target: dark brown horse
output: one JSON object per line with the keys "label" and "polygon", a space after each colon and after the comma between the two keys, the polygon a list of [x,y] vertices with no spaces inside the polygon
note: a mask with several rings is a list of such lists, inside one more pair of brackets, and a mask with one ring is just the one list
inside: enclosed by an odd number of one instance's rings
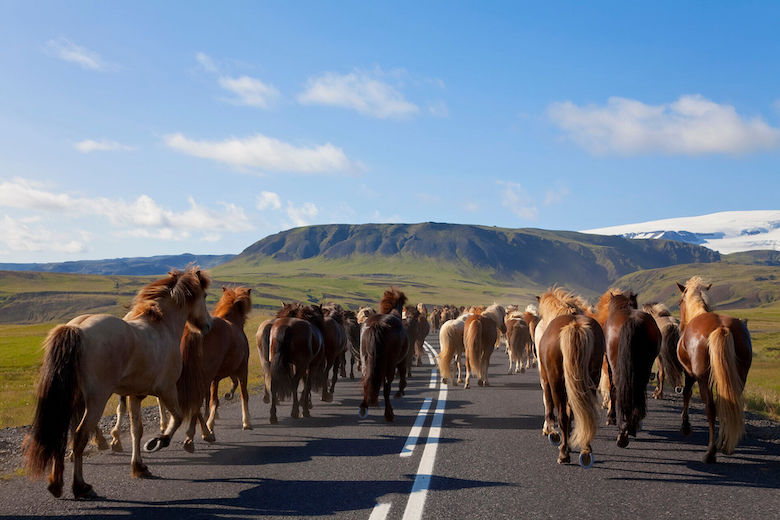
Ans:
{"label": "dark brown horse", "polygon": [[408,306],[403,310],[402,319],[407,335],[409,346],[406,357],[407,377],[412,378],[412,367],[414,363],[415,348],[418,336],[419,320],[419,316],[420,314],[416,307]]}
{"label": "dark brown horse", "polygon": [[610,390],[611,406],[609,412],[610,420],[617,418],[618,430],[617,445],[623,449],[629,445],[629,435],[635,437],[647,412],[646,391],[653,365],[661,347],[661,333],[652,316],[636,309],[636,294],[630,292],[626,294],[610,294],[608,310],[609,314],[604,330],[605,334],[607,354],[612,379]]}
{"label": "dark brown horse", "polygon": [[[417,318],[417,328],[414,343],[414,350],[416,358],[416,366],[421,366],[424,349],[424,343],[430,331],[430,325],[427,318],[427,314],[420,311]],[[418,304],[418,311],[419,309],[422,304]]]}
{"label": "dark brown horse", "polygon": [[[286,304],[277,314],[277,318],[273,321],[269,334],[270,389],[271,401],[270,424],[278,424],[276,408],[280,399],[292,396],[293,402],[291,417],[298,419],[301,407],[304,418],[309,416],[311,389],[319,390],[324,384],[324,353],[322,329],[323,316],[320,309],[294,304]],[[300,396],[300,403],[297,392],[300,382],[304,384]]]}
{"label": "dark brown horse", "polygon": [[350,354],[350,379],[355,380],[354,369],[355,364],[357,361],[359,371],[361,370],[360,359],[360,324],[358,323],[356,313],[350,310],[344,310],[344,326],[348,339]]}
{"label": "dark brown horse", "polygon": [[663,388],[665,381],[669,381],[677,393],[683,393],[682,378],[683,370],[677,355],[677,346],[680,335],[679,321],[672,316],[668,308],[663,303],[649,303],[642,306],[642,310],[652,315],[662,335],[662,343],[658,358],[657,388],[653,393],[653,399],[659,399],[663,397]]}
{"label": "dark brown horse", "polygon": [[384,292],[379,313],[370,316],[364,321],[361,333],[361,356],[363,360],[363,399],[360,405],[360,417],[366,417],[368,406],[377,404],[380,386],[383,386],[386,421],[392,421],[394,416],[390,400],[390,387],[397,369],[400,376],[399,390],[396,394],[396,398],[403,396],[406,385],[407,371],[407,353],[411,347],[401,317],[403,306],[407,299],[403,292],[395,288]]}
{"label": "dark brown horse", "polygon": [[[540,299],[539,311],[544,322],[544,330],[538,343],[539,369],[545,409],[545,421],[543,431],[555,445],[560,441],[558,463],[570,463],[570,446],[580,447],[579,464],[590,469],[594,460],[592,453],[591,442],[598,428],[598,415],[596,394],[605,347],[605,341],[601,327],[595,319],[583,313],[579,298],[559,288],[546,292]],[[561,436],[555,430],[555,409],[557,409],[560,423]]]}
{"label": "dark brown horse", "polygon": [[[744,432],[744,406],[742,394],[752,360],[752,345],[750,335],[744,322],[731,317],[713,312],[708,292],[712,284],[705,284],[700,277],[694,276],[684,285],[677,284],[683,296],[680,303],[681,315],[681,335],[677,351],[678,357],[685,371],[684,398],[681,432],[687,436],[691,431],[688,408],[694,382],[698,382],[700,393],[705,406],[709,427],[709,443],[703,461],[707,463],[715,463],[717,450],[730,455]],[[715,417],[720,421],[717,440],[715,434]],[[713,391],[718,394],[715,400]]]}
{"label": "dark brown horse", "polygon": [[[325,361],[324,376],[325,383],[322,390],[322,401],[328,402],[332,402],[341,362],[348,347],[348,338],[344,326],[345,318],[344,313],[340,306],[335,305],[323,309],[325,316],[323,320],[323,330],[322,328]],[[330,385],[327,384],[330,377]]]}
{"label": "dark brown horse", "polygon": [[442,309],[437,306],[432,311],[430,315],[430,320],[433,332],[438,332],[440,328],[442,319]]}

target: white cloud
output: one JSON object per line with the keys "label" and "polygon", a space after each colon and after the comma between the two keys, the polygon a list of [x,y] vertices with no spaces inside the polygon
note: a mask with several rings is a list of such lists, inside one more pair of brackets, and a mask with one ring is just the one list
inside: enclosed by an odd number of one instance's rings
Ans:
{"label": "white cloud", "polygon": [[281,202],[280,198],[278,194],[274,192],[262,191],[260,195],[257,198],[257,202],[256,207],[260,210],[265,210],[270,209],[277,210],[281,209]]}
{"label": "white cloud", "polygon": [[380,118],[403,118],[419,113],[419,107],[405,99],[402,93],[394,86],[384,81],[388,75],[377,69],[372,72],[360,70],[347,74],[339,74],[332,72],[328,72],[308,80],[306,89],[298,98],[301,104],[334,106],[352,109],[364,115]]}
{"label": "white cloud", "polygon": [[47,41],[46,46],[47,50],[62,60],[76,64],[85,69],[94,70],[105,70],[109,67],[102,59],[98,53],[77,45],[65,38],[60,38]]}
{"label": "white cloud", "polygon": [[520,184],[508,181],[499,181],[498,184],[503,187],[500,192],[500,198],[502,205],[508,209],[516,216],[524,219],[533,220],[537,218],[538,214],[538,210],[533,199]]}
{"label": "white cloud", "polygon": [[43,184],[17,178],[10,181],[0,181],[0,207],[10,207],[20,209],[33,209],[59,212],[72,211],[80,205],[80,201],[64,193],[54,193],[45,190]]}
{"label": "white cloud", "polygon": [[15,219],[5,214],[0,222],[3,232],[0,236],[0,242],[7,250],[17,252],[35,252],[44,250],[68,253],[80,253],[86,250],[84,243],[76,240],[64,240],[59,234],[52,231],[44,225],[32,225],[38,219]]}
{"label": "white cloud", "polygon": [[440,100],[430,104],[428,108],[430,114],[436,117],[444,118],[449,117],[449,110],[446,102]]}
{"label": "white cloud", "polygon": [[285,142],[259,134],[245,138],[232,138],[221,141],[192,140],[178,133],[165,136],[164,139],[167,146],[183,153],[197,157],[210,159],[233,166],[259,168],[274,171],[283,171],[305,173],[319,173],[357,169],[358,165],[348,159],[342,149],[328,143],[309,148],[295,146]]}
{"label": "white cloud", "polygon": [[567,185],[559,181],[554,187],[547,190],[543,204],[546,206],[553,205],[559,203],[569,195],[570,191]]}
{"label": "white cloud", "polygon": [[647,153],[660,153],[672,155],[698,155],[714,153],[740,154],[758,150],[780,148],[780,129],[771,127],[759,117],[747,117],[739,115],[733,106],[718,104],[699,95],[684,95],[674,102],[660,105],[648,105],[636,100],[614,97],[608,99],[606,106],[591,105],[580,107],[569,101],[551,104],[548,110],[549,117],[582,147],[594,154],[633,155]]}
{"label": "white cloud", "polygon": [[294,224],[296,226],[305,226],[309,224],[313,218],[317,216],[320,210],[311,202],[306,202],[299,206],[295,206],[292,202],[288,202],[286,210],[287,215]]}
{"label": "white cloud", "polygon": [[466,211],[470,213],[476,213],[480,211],[481,207],[478,203],[474,202],[468,201],[464,203],[463,208]]}
{"label": "white cloud", "polygon": [[75,143],[74,146],[77,150],[83,153],[89,153],[95,151],[127,151],[132,150],[135,148],[114,141],[103,139],[96,141],[91,139],[88,139]]}
{"label": "white cloud", "polygon": [[237,78],[225,77],[220,77],[218,81],[221,87],[236,95],[231,101],[232,103],[260,108],[268,108],[279,98],[279,92],[275,87],[266,84],[258,79],[246,76],[242,76]]}
{"label": "white cloud", "polygon": [[218,68],[210,56],[202,52],[198,52],[196,55],[196,59],[206,72],[213,73],[217,72]]}

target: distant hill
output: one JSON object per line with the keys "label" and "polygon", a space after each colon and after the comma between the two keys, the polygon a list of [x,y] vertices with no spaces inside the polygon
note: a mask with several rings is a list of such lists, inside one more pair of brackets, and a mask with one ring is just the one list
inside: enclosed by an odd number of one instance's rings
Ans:
{"label": "distant hill", "polygon": [[602,290],[611,282],[624,275],[638,270],[698,262],[716,262],[721,258],[718,253],[696,245],[664,240],[632,240],[621,237],[535,229],[511,229],[482,226],[435,223],[415,224],[320,225],[295,228],[262,239],[219,268],[218,273],[247,273],[289,263],[306,261],[307,270],[316,270],[316,265],[338,262],[348,271],[348,263],[381,263],[389,259],[417,260],[432,269],[466,272],[480,271],[491,276],[496,282],[522,287],[545,287],[556,282],[591,294]]}
{"label": "distant hill", "polygon": [[236,255],[195,255],[186,253],[179,255],[164,255],[148,257],[121,258],[98,260],[71,261],[58,263],[0,263],[0,270],[15,271],[28,271],[62,273],[100,275],[126,275],[141,276],[158,275],[166,273],[173,268],[182,269],[191,263],[198,264],[201,268],[208,269],[226,262]]}

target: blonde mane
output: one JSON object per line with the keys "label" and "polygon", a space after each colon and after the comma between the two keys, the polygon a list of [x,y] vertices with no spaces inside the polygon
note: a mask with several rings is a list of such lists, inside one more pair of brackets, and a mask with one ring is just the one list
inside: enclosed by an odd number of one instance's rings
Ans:
{"label": "blonde mane", "polygon": [[707,282],[701,277],[697,275],[689,279],[684,286],[685,290],[683,294],[680,306],[685,308],[684,316],[686,321],[681,323],[681,328],[688,324],[687,322],[699,315],[713,310],[711,299],[708,292],[711,284]]}
{"label": "blonde mane", "polygon": [[240,317],[245,317],[250,311],[252,306],[250,293],[252,289],[245,287],[241,287],[233,288],[223,287],[223,294],[217,305],[213,313],[214,317],[224,318],[233,311],[236,311]]}
{"label": "blonde mane", "polygon": [[167,277],[155,281],[142,288],[133,299],[130,310],[124,318],[130,320],[146,316],[154,321],[162,320],[163,312],[159,304],[161,300],[170,299],[175,305],[180,306],[207,290],[211,278],[204,272],[193,266],[187,268],[184,272],[176,270],[171,270]]}
{"label": "blonde mane", "polygon": [[567,314],[583,314],[589,307],[585,300],[571,291],[567,291],[560,287],[556,287],[549,290],[540,297],[538,307],[539,315],[543,317],[547,323],[556,317]]}

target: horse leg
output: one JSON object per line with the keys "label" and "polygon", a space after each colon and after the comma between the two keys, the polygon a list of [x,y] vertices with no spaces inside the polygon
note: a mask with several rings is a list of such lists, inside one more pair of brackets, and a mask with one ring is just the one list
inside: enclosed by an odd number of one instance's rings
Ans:
{"label": "horse leg", "polygon": [[158,396],[157,400],[159,413],[159,418],[160,432],[164,434],[168,421],[167,412],[166,407],[160,398]]}
{"label": "horse leg", "polygon": [[354,370],[355,363],[355,359],[354,352],[350,357],[350,379],[353,380],[355,379]]}
{"label": "horse leg", "polygon": [[74,463],[72,489],[75,499],[90,498],[94,498],[96,494],[91,486],[84,481],[83,474],[83,453],[90,436],[95,429],[102,414],[105,404],[110,396],[110,392],[108,395],[95,397],[86,400],[86,406],[84,415],[79,425],[75,431],[73,441],[73,463]]}
{"label": "horse leg", "polygon": [[664,377],[663,366],[659,358],[657,377],[657,387],[654,391],[652,395],[654,399],[659,399],[663,398],[663,387]]}
{"label": "horse leg", "polygon": [[384,415],[387,422],[392,422],[394,418],[394,415],[390,399],[390,395],[392,378],[389,378],[385,376],[384,381],[383,392],[385,404],[385,413]]}
{"label": "horse leg", "polygon": [[270,424],[278,424],[277,409],[277,405],[278,401],[276,395],[276,393],[272,391],[271,394],[271,402],[270,415],[269,420]]}
{"label": "horse leg", "polygon": [[607,425],[613,425],[617,424],[615,400],[616,396],[616,388],[613,382],[613,375],[611,370],[608,366],[607,376],[608,374],[609,388],[609,399],[607,411]]}
{"label": "horse leg", "polygon": [[[303,386],[304,388],[302,392],[302,413],[303,417],[310,417],[311,401],[311,379],[310,374],[303,374]],[[327,388],[327,384],[328,383],[324,382],[325,388]]]}
{"label": "horse leg", "polygon": [[465,372],[466,372],[464,389],[469,389],[470,387],[471,368],[470,357],[467,353],[465,359]]}
{"label": "horse leg", "polygon": [[241,373],[238,378],[239,382],[241,402],[242,406],[242,426],[243,430],[252,430],[253,428],[251,422],[248,404],[249,397],[247,385],[248,377],[248,369],[245,365],[242,369]]}
{"label": "horse leg", "polygon": [[[553,398],[550,386],[545,380],[542,381],[543,397],[543,402],[545,409],[545,417],[542,434],[546,436],[553,436],[558,435],[555,428],[556,422],[555,413],[553,403]],[[550,438],[554,440],[554,436]]]}
{"label": "horse leg", "polygon": [[568,405],[560,396],[565,395],[559,391],[562,389],[558,389],[557,395],[553,396],[556,398],[559,417],[559,421],[562,440],[559,450],[558,464],[569,463],[571,462],[570,455],[569,438],[571,429],[571,424]]}
{"label": "horse leg", "polygon": [[196,424],[200,415],[200,411],[199,411],[191,416],[188,425],[185,436],[185,440],[183,444],[183,449],[190,453],[194,453],[195,449],[193,439],[196,427]]}
{"label": "horse leg", "polygon": [[132,448],[131,461],[131,475],[135,478],[151,478],[152,476],[146,465],[142,462],[140,445],[143,432],[143,426],[141,412],[141,399],[137,396],[128,396],[128,407]]}
{"label": "horse leg", "polygon": [[335,364],[331,365],[326,363],[326,366],[324,372],[324,377],[321,400],[324,402],[329,402],[333,400],[328,398],[329,386],[329,377],[332,368],[334,377],[337,375],[337,368]]}
{"label": "horse leg", "polygon": [[122,452],[123,450],[120,437],[120,425],[123,416],[127,410],[127,396],[119,396],[119,400],[116,411],[116,423],[110,434],[112,438],[111,445],[112,452]]}
{"label": "horse leg", "polygon": [[680,431],[682,435],[687,436],[691,434],[691,426],[689,418],[689,412],[688,410],[690,401],[692,394],[692,388],[696,380],[686,372],[684,375],[683,402],[683,407],[681,416],[682,420]]}
{"label": "horse leg", "polygon": [[[399,374],[399,389],[395,395],[395,398],[401,398],[405,393],[405,389],[407,385],[407,379],[404,370],[402,369]],[[392,382],[392,377],[391,380]]]}
{"label": "horse leg", "polygon": [[230,377],[232,384],[230,391],[229,390],[226,394],[225,392],[224,398],[227,400],[231,400],[234,398],[237,387],[238,389],[239,383],[239,379],[234,376],[230,376]]}
{"label": "horse leg", "polygon": [[346,376],[346,351],[345,351],[339,356],[338,360],[339,368],[339,373],[340,377],[345,378]]}
{"label": "horse leg", "polygon": [[301,393],[300,402],[298,395],[298,388],[301,377],[300,372],[296,370],[296,373],[293,379],[293,389],[292,394],[293,402],[292,406],[291,417],[296,419],[300,417],[300,409],[299,409],[301,402],[305,408],[307,403],[308,393],[304,382],[304,388]]}
{"label": "horse leg", "polygon": [[338,371],[342,368],[338,367],[339,361],[337,358],[337,361],[333,368],[332,378],[330,387],[329,392],[329,397],[328,402],[332,402],[335,390],[335,385],[337,381],[338,377]]}
{"label": "horse leg", "polygon": [[183,415],[179,406],[176,386],[175,382],[157,396],[168,410],[171,417],[165,431],[160,435],[151,439],[145,444],[144,449],[151,452],[164,448],[168,446],[173,435],[183,421]]}
{"label": "horse leg", "polygon": [[196,417],[200,427],[202,439],[208,443],[212,443],[216,441],[215,434],[214,436],[213,430],[209,429],[206,421],[204,417],[201,409],[199,409]]}
{"label": "horse leg", "polygon": [[[716,463],[717,439],[715,430],[716,406],[712,390],[705,378],[701,378],[698,382],[702,400],[704,404],[708,421],[709,433],[709,441],[707,450],[702,460],[704,463],[711,464]],[[721,428],[724,428],[721,423]]]}
{"label": "horse leg", "polygon": [[[482,354],[482,359],[481,361],[483,378],[482,376],[483,386],[489,386],[488,375],[489,362],[490,354],[490,350],[485,350]],[[488,345],[488,349],[490,348]]]}
{"label": "horse leg", "polygon": [[209,415],[206,424],[209,431],[213,432],[214,428],[214,424],[217,417],[217,410],[219,405],[218,386],[218,381],[212,381],[210,385],[209,398]]}
{"label": "horse leg", "polygon": [[463,384],[464,380],[462,376],[461,354],[456,354],[455,359],[455,365],[457,366],[457,370],[458,374],[457,384]]}

